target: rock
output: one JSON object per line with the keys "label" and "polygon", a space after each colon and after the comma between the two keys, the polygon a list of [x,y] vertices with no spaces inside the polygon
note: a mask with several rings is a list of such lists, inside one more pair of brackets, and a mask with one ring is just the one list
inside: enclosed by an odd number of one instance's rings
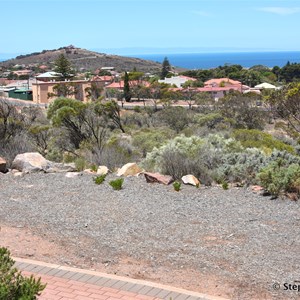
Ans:
{"label": "rock", "polygon": [[36,152],[29,153],[28,151],[28,153],[18,154],[15,158],[12,164],[12,168],[16,169],[19,171],[26,173],[37,172],[46,170],[49,166],[48,161],[40,154]]}
{"label": "rock", "polygon": [[97,175],[107,175],[109,171],[108,167],[104,166],[99,166],[97,170]]}
{"label": "rock", "polygon": [[199,187],[200,185],[200,181],[193,175],[189,174],[184,176],[180,179],[182,180],[184,184],[188,184]]}
{"label": "rock", "polygon": [[71,164],[58,163],[49,161],[47,160],[48,165],[44,171],[46,173],[53,173],[68,172],[72,172],[76,171],[76,167]]}
{"label": "rock", "polygon": [[253,192],[259,193],[263,191],[265,189],[261,186],[257,185],[253,185],[251,188]]}
{"label": "rock", "polygon": [[15,176],[20,176],[22,174],[23,176],[23,173],[15,169],[11,169],[10,173],[11,171],[11,175],[12,174]]}
{"label": "rock", "polygon": [[6,173],[8,171],[7,166],[6,160],[4,158],[0,157],[0,172],[2,173]]}
{"label": "rock", "polygon": [[82,173],[78,172],[67,172],[65,176],[65,177],[70,178],[74,178],[80,176],[78,175],[82,175]]}
{"label": "rock", "polygon": [[143,171],[136,163],[128,163],[123,166],[122,167],[122,168],[117,171],[117,176],[132,176],[137,175]]}
{"label": "rock", "polygon": [[17,171],[13,173],[14,178],[15,177],[19,177],[24,175],[24,173],[19,171]]}
{"label": "rock", "polygon": [[83,172],[89,174],[96,174],[94,173],[96,172],[91,169],[84,169]]}
{"label": "rock", "polygon": [[171,176],[167,175],[163,175],[159,173],[155,173],[145,172],[143,173],[145,177],[147,182],[150,183],[161,183],[167,185],[173,182],[174,180]]}
{"label": "rock", "polygon": [[47,160],[40,154],[36,152],[32,152],[34,153],[25,153],[17,155],[12,164],[12,168],[24,173],[28,173],[44,171],[46,173],[72,172],[76,170],[75,165],[69,164],[58,163]]}

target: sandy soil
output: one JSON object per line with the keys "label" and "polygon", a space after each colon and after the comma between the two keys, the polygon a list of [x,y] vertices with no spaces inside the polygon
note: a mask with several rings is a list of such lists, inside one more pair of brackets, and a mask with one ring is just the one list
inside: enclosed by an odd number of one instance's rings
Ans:
{"label": "sandy soil", "polygon": [[[59,243],[57,237],[41,236],[37,235],[32,229],[21,227],[1,226],[1,230],[0,234],[1,238],[0,242],[1,246],[8,247],[14,257],[27,258],[35,260],[93,270],[124,276],[166,284],[216,296],[221,296],[231,299],[235,293],[236,288],[225,278],[219,278],[212,275],[202,274],[192,269],[188,269],[183,267],[175,272],[166,272],[165,268],[154,268],[146,261],[137,261],[129,257],[125,257],[116,264],[112,262],[108,261],[104,263],[95,263],[92,259],[88,260],[83,256],[76,255],[68,245],[63,243]],[[271,295],[260,291],[259,296],[260,299],[272,299]],[[215,243],[214,237],[207,237],[207,241]],[[226,266],[224,261],[224,267],[234,270],[231,266]]]}

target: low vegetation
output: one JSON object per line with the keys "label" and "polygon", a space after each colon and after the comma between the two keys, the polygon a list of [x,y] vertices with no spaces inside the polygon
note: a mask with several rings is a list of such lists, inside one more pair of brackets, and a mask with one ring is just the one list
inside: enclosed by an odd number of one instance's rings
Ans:
{"label": "low vegetation", "polygon": [[[132,111],[122,111],[116,102],[100,99],[86,103],[66,98],[57,98],[49,107],[47,114],[37,109],[25,109],[18,111],[6,101],[0,100],[0,154],[10,162],[19,152],[38,151],[50,160],[61,162],[74,162],[79,171],[95,166],[105,165],[112,171],[126,163],[136,161],[146,170],[170,175],[178,182],[183,175],[194,174],[204,185],[219,184],[225,189],[233,183],[237,183],[241,185],[260,184],[271,194],[275,196],[291,193],[299,197],[299,170],[296,166],[300,164],[300,108],[294,104],[300,99],[300,84],[293,83],[283,90],[259,98],[264,104],[261,108],[255,105],[257,98],[231,91],[225,98],[217,102],[212,99],[205,98],[205,105],[190,109],[168,105],[158,110],[153,107],[141,107]],[[123,181],[119,180],[112,185],[121,188]],[[284,107],[288,107],[294,115],[284,113]],[[102,183],[104,178],[95,179],[95,183]],[[279,100],[281,96],[285,99],[284,106]]]}
{"label": "low vegetation", "polygon": [[173,187],[175,191],[179,192],[181,189],[181,182],[177,181],[176,180],[173,184]]}
{"label": "low vegetation", "polygon": [[119,179],[111,180],[109,183],[110,186],[115,190],[121,190],[123,185],[124,179],[122,178],[117,178]]}
{"label": "low vegetation", "polygon": [[289,193],[290,196],[297,198],[300,194],[300,167],[299,163],[295,164],[296,163],[289,164],[287,160],[281,159],[272,162],[266,167],[262,169],[257,175],[262,185],[265,189],[268,192],[272,195],[276,197],[280,195],[280,194]]}
{"label": "low vegetation", "polygon": [[95,182],[95,184],[99,185],[103,183],[105,181],[106,175],[102,174],[104,175],[100,175],[94,178],[93,177],[93,181]]}
{"label": "low vegetation", "polygon": [[26,300],[35,300],[45,288],[47,286],[41,283],[41,278],[35,279],[32,274],[30,277],[26,277],[21,274],[21,272],[14,268],[14,260],[10,257],[10,253],[8,249],[2,247],[0,250],[0,300],[20,300],[18,299]]}

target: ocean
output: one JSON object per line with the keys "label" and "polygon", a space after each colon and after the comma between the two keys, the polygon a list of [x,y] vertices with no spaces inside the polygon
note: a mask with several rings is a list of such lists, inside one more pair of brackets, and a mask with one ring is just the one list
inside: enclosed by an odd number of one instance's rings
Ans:
{"label": "ocean", "polygon": [[249,68],[255,65],[263,65],[270,68],[276,66],[283,67],[288,61],[291,63],[300,63],[300,51],[295,51],[291,52],[258,52],[214,53],[197,53],[175,54],[142,54],[130,55],[130,57],[135,57],[143,59],[150,60],[161,63],[166,56],[172,66],[190,69],[205,69],[214,68],[228,64],[239,64],[246,68]]}

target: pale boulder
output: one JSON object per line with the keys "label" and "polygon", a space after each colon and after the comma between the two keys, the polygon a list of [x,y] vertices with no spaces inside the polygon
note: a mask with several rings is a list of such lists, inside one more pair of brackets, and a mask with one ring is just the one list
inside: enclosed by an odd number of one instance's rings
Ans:
{"label": "pale boulder", "polygon": [[188,184],[199,187],[200,185],[200,181],[193,175],[189,174],[184,176],[180,179],[182,180],[184,184]]}
{"label": "pale boulder", "polygon": [[97,170],[97,175],[107,175],[109,171],[108,167],[104,166],[99,166]]}
{"label": "pale boulder", "polygon": [[71,163],[66,164],[62,163],[58,163],[49,161],[47,159],[48,166],[47,164],[47,168],[43,170],[44,172],[49,173],[53,173],[68,172],[72,172],[76,171],[76,169],[75,164]]}
{"label": "pale boulder", "polygon": [[78,172],[67,172],[65,176],[65,177],[70,178],[74,178],[80,176],[82,176],[82,173]]}
{"label": "pale boulder", "polygon": [[15,170],[14,169],[12,173],[14,177],[22,177],[24,174],[25,173]]}
{"label": "pale boulder", "polygon": [[36,152],[27,152],[29,153],[18,154],[15,158],[12,164],[12,168],[25,173],[37,172],[46,170],[49,166],[48,161],[40,154]]}
{"label": "pale boulder", "polygon": [[91,169],[84,169],[83,172],[89,174],[95,174],[95,172]]}
{"label": "pale boulder", "polygon": [[136,163],[127,163],[118,170],[116,175],[119,176],[133,176],[137,175],[143,171]]}

